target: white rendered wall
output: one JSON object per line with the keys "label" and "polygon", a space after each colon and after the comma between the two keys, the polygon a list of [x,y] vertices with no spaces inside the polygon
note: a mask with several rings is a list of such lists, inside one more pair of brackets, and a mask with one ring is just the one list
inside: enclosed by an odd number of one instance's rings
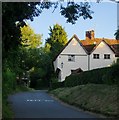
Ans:
{"label": "white rendered wall", "polygon": [[[60,54],[54,62],[54,65],[55,69],[58,68],[61,70],[61,81],[64,81],[67,75],[68,77],[71,73],[71,70],[74,70],[80,68],[84,71],[88,70],[88,56],[85,51],[79,43],[74,37],[71,41],[66,47]],[[68,61],[68,55],[75,55],[75,61]],[[63,63],[63,68],[61,64],[61,63]]]}
{"label": "white rendered wall", "polygon": [[76,40],[74,37],[71,41],[61,53],[62,54],[86,54],[85,50],[84,50],[77,40]]}
{"label": "white rendered wall", "polygon": [[[115,54],[113,52],[106,43],[102,41],[92,53],[91,52],[90,59],[90,70],[93,69],[105,67],[111,66],[110,65],[115,61],[116,57],[115,59]],[[99,54],[100,56],[100,58],[99,59],[95,59],[93,58],[93,54]],[[104,54],[110,54],[110,59],[104,59]]]}
{"label": "white rendered wall", "polygon": [[[77,56],[79,55],[75,56],[75,61],[68,61],[68,55],[60,55],[59,62],[58,66],[59,64],[58,68],[60,68],[61,72],[61,81],[65,80],[66,76],[69,76],[71,74],[71,70],[74,70],[80,68],[84,71],[88,70],[88,56]],[[63,61],[63,68],[61,68],[61,64]]]}

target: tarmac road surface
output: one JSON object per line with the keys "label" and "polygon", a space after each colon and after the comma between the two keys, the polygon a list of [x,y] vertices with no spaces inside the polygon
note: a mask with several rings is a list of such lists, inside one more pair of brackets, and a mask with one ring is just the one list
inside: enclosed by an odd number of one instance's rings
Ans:
{"label": "tarmac road surface", "polygon": [[90,112],[85,112],[81,110],[78,110],[74,108],[67,105],[66,105],[50,96],[47,92],[48,91],[42,90],[36,90],[34,91],[18,93],[15,94],[10,96],[9,97],[8,99],[12,106],[13,111],[15,114],[14,118],[100,118],[99,115],[88,113]]}

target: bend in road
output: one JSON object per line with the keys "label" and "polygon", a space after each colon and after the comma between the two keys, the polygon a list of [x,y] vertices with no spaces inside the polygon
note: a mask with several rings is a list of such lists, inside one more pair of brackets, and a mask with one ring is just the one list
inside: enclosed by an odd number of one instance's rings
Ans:
{"label": "bend in road", "polygon": [[12,106],[13,110],[13,111],[15,114],[14,118],[100,118],[100,116],[93,114],[88,113],[83,111],[80,111],[65,105],[55,99],[48,94],[47,91],[41,90],[35,90],[37,91],[27,92],[19,93],[9,96],[9,98],[8,99]]}

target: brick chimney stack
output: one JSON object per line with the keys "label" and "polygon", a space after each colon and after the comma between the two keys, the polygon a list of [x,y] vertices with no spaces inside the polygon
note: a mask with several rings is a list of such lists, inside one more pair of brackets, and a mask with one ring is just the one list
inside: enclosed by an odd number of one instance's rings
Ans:
{"label": "brick chimney stack", "polygon": [[91,31],[86,31],[86,40],[93,40],[95,36],[94,30],[89,30]]}

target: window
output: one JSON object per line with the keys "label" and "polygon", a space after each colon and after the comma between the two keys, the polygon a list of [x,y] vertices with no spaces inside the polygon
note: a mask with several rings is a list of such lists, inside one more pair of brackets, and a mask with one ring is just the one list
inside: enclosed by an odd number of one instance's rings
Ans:
{"label": "window", "polygon": [[99,54],[93,54],[93,58],[95,59],[99,59]]}
{"label": "window", "polygon": [[61,64],[61,68],[63,68],[63,61]]}
{"label": "window", "polygon": [[110,59],[110,54],[104,54],[104,59]]}
{"label": "window", "polygon": [[75,55],[68,55],[68,61],[75,61]]}

